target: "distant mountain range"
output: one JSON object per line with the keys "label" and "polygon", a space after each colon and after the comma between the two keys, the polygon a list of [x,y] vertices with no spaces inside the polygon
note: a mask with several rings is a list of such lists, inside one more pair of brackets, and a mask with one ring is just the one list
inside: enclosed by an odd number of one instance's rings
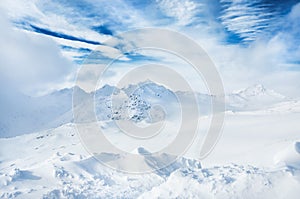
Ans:
{"label": "distant mountain range", "polygon": [[227,110],[239,111],[254,110],[266,108],[271,105],[274,104],[284,101],[289,100],[289,98],[282,95],[272,90],[266,89],[263,85],[259,84],[255,85],[247,88],[227,95],[226,98]]}
{"label": "distant mountain range", "polygon": [[[56,127],[66,123],[73,122],[72,99],[73,89],[78,89],[76,100],[73,105],[76,110],[82,112],[82,118],[94,117],[94,113],[84,113],[84,107],[88,104],[95,103],[95,111],[97,120],[104,121],[119,120],[124,119],[136,122],[144,121],[149,122],[156,122],[164,119],[166,111],[170,115],[176,114],[176,110],[180,107],[178,98],[183,99],[183,103],[188,104],[194,95],[191,93],[179,91],[174,92],[163,86],[150,81],[142,82],[136,85],[130,85],[124,88],[118,88],[109,85],[105,85],[94,92],[88,93],[78,87],[63,89],[41,97],[29,97],[17,92],[14,93],[10,92],[10,96],[4,97],[1,102],[2,109],[0,117],[0,137],[9,137]],[[226,95],[226,110],[234,112],[259,110],[268,108],[284,102],[292,100],[261,85],[254,85],[254,86]],[[213,96],[206,94],[196,93],[200,115],[208,115],[211,110],[211,99]],[[6,99],[16,99],[14,100],[4,100]],[[163,107],[163,110],[158,107]]]}

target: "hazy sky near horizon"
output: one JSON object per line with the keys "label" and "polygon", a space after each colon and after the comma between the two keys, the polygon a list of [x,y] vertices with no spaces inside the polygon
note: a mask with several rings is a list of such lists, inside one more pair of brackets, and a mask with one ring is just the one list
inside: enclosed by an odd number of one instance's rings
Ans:
{"label": "hazy sky near horizon", "polygon": [[[84,0],[80,1],[56,0],[52,1],[42,0],[1,0],[0,5],[0,38],[2,45],[0,52],[0,75],[2,87],[10,87],[32,95],[48,92],[52,90],[72,86],[78,70],[89,54],[95,49],[99,49],[99,59],[109,59],[124,52],[124,46],[116,44],[109,46],[104,43],[109,39],[118,38],[118,35],[125,31],[148,27],[167,28],[184,34],[195,41],[206,51],[217,67],[227,92],[260,83],[287,96],[299,97],[300,80],[300,0],[281,0],[277,1],[259,0],[250,1],[242,0],[204,0],[200,1],[186,0],[165,0],[125,1]],[[122,62],[129,64],[143,64],[145,60],[166,63],[165,58],[155,54],[151,55],[140,52],[134,55],[124,55]],[[112,76],[123,70],[115,66],[115,70],[110,71]]]}

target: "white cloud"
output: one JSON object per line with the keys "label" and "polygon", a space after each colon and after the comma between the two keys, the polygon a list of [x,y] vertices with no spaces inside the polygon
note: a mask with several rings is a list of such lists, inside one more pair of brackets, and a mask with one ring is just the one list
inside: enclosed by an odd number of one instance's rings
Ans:
{"label": "white cloud", "polygon": [[[295,41],[295,35],[300,32],[298,24],[300,4],[295,5],[287,16],[282,17],[288,27],[285,31],[283,27],[277,27],[283,29],[266,36],[258,30],[268,19],[268,13],[257,16],[266,11],[257,9],[252,10],[251,3],[243,5],[243,1],[236,1],[235,7],[229,7],[221,18],[226,26],[250,39],[257,38],[258,32],[260,37],[254,41],[250,42],[249,46],[229,45],[224,42],[226,33],[222,24],[216,21],[215,15],[207,8],[217,6],[215,1],[195,2],[191,0],[179,1],[158,0],[157,3],[160,10],[153,21],[147,9],[143,10],[136,9],[131,3],[124,1],[104,2],[96,3],[92,1],[88,1],[93,7],[91,13],[101,9],[107,15],[100,23],[106,22],[117,32],[128,30],[136,27],[141,28],[155,24],[183,32],[191,38],[196,40],[208,53],[219,69],[227,91],[235,90],[257,83],[265,84],[276,90],[277,88],[284,93],[295,95],[300,86],[290,81],[284,81],[279,74],[286,75],[295,81],[299,75],[297,71],[289,71],[291,66],[288,62],[298,60],[300,48]],[[2,44],[11,43],[0,50],[1,54],[1,63],[6,63],[6,67],[0,66],[3,71],[23,87],[31,85],[35,87],[48,84],[52,87],[59,85],[58,82],[72,74],[71,64],[62,57],[56,44],[49,37],[43,37],[38,34],[27,34],[14,30],[9,27],[7,31],[1,33]],[[53,2],[48,9],[46,4],[41,8],[41,1],[33,1],[29,2],[20,0],[16,3],[9,1],[1,2],[0,6],[7,8],[10,12],[13,19],[20,19],[25,16],[40,18],[39,25],[43,25],[57,31],[91,40],[104,41],[112,36],[98,35],[83,23],[84,19],[89,21],[90,25],[94,23],[95,17],[87,18],[66,8],[67,11],[63,8],[64,4]],[[116,44],[111,43],[112,48],[104,46],[98,48],[102,55],[112,59],[121,52],[116,47],[119,42],[116,38]],[[78,48],[82,47],[94,49],[95,45],[58,38],[53,38],[57,43]],[[68,52],[63,54],[69,58],[80,54],[76,52]],[[160,35],[146,35],[148,36],[160,40]],[[62,6],[59,11],[52,9],[56,6]],[[172,20],[166,22],[166,18],[172,18]],[[182,44],[182,48],[189,48]],[[233,15],[239,15],[233,19]],[[21,67],[18,63],[24,63]],[[37,84],[32,82],[44,82]],[[81,9],[75,7],[71,9]],[[79,23],[74,23],[77,19]],[[43,8],[48,12],[41,10]]]}
{"label": "white cloud", "polygon": [[300,79],[300,73],[296,71],[289,71],[290,64],[286,64],[289,52],[287,44],[279,36],[275,36],[269,40],[258,40],[247,47],[235,45],[226,46],[215,43],[205,44],[207,52],[219,69],[226,91],[228,92],[252,85],[258,83],[264,84],[268,87],[281,92],[286,95],[295,97],[299,96],[300,85],[295,82],[297,82],[297,78]]}
{"label": "white cloud", "polygon": [[5,79],[10,82],[0,82],[3,84],[14,84],[14,86],[23,91],[29,93],[39,91],[40,89],[47,90],[53,86],[60,83],[64,83],[66,80],[74,70],[72,63],[62,56],[59,48],[56,43],[52,40],[43,36],[34,34],[28,34],[19,30],[13,29],[9,22],[5,20],[5,16],[1,16],[0,21],[1,29],[6,31],[0,31],[0,41],[2,45],[0,49],[0,66],[1,76],[6,78]]}
{"label": "white cloud", "polygon": [[164,12],[167,16],[172,17],[175,19],[179,26],[180,25],[188,25],[192,22],[194,18],[196,13],[198,12],[199,6],[198,4],[192,1],[188,0],[183,1],[165,0],[158,0],[156,1],[160,7]]}

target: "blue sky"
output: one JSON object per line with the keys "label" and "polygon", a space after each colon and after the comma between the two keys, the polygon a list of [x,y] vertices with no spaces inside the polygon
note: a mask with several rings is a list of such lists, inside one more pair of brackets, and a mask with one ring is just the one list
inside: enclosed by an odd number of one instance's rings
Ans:
{"label": "blue sky", "polygon": [[[179,31],[199,43],[212,59],[217,67],[223,80],[225,88],[227,92],[257,83],[261,83],[288,96],[298,96],[300,85],[300,26],[300,0],[281,0],[277,1],[261,0],[248,1],[244,0],[204,0],[200,1],[184,0],[165,0],[123,1],[86,0],[80,1],[56,0],[52,1],[42,0],[16,1],[2,0],[0,4],[1,22],[1,37],[3,46],[0,52],[0,59],[2,80],[31,95],[38,93],[45,93],[54,89],[72,86],[77,71],[84,59],[95,49],[99,49],[101,59],[106,59],[124,51],[120,45],[108,46],[104,43],[107,39],[116,38],[124,31],[147,27],[156,27]],[[137,54],[124,60],[131,64],[143,59],[159,61],[159,59],[149,55]]]}

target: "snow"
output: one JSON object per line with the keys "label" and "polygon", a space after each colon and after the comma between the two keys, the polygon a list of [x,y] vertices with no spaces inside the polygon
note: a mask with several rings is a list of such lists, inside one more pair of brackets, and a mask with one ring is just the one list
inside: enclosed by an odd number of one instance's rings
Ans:
{"label": "snow", "polygon": [[[101,163],[91,154],[86,151],[85,147],[81,142],[75,125],[70,122],[71,110],[65,110],[52,120],[57,122],[55,127],[25,133],[16,131],[12,134],[1,130],[0,147],[0,198],[298,198],[300,191],[300,138],[299,129],[300,105],[297,99],[289,99],[270,92],[261,86],[255,86],[255,91],[239,92],[233,95],[246,96],[246,101],[226,102],[240,106],[240,110],[232,106],[227,112],[222,136],[212,153],[206,158],[202,160],[198,159],[201,144],[210,120],[208,108],[202,106],[209,104],[210,95],[198,94],[200,101],[199,108],[206,108],[206,114],[200,115],[200,124],[198,137],[186,154],[167,167],[160,167],[174,157],[170,154],[163,154],[153,157],[150,152],[165,145],[169,135],[174,135],[177,126],[171,122],[175,117],[167,117],[169,124],[172,128],[153,143],[148,145],[127,140],[116,131],[112,119],[108,118],[99,121],[101,128],[105,129],[109,140],[125,150],[142,157],[142,162],[135,162],[130,164],[146,164],[156,171],[142,174],[133,174],[119,171],[108,167]],[[156,85],[149,82],[145,85],[141,84],[139,89],[135,93],[139,100],[143,100],[152,107],[154,101],[172,110],[172,101],[176,104],[176,99],[173,92],[160,85]],[[101,100],[99,108],[109,113],[109,109],[104,102],[109,100],[109,95],[120,95],[130,101],[128,88],[115,88],[107,85],[96,91],[95,99]],[[47,104],[58,103],[58,99],[68,99],[72,90],[67,89],[42,97]],[[126,164],[126,157],[119,154],[101,153],[101,160]],[[87,93],[80,90],[80,96],[75,108],[82,109],[88,101],[80,100],[87,96],[91,97],[95,93]],[[241,109],[252,99],[259,101],[260,96],[264,99],[262,104],[252,109],[247,108]],[[149,119],[148,111],[144,111],[144,120],[134,122],[141,123],[157,122]],[[192,97],[190,93],[176,92],[188,101]],[[131,106],[141,110],[143,105]],[[164,98],[168,98],[168,106],[164,104]],[[137,98],[132,98],[131,105],[136,102]],[[265,104],[267,97],[270,101],[266,107]],[[60,103],[55,105],[60,108]]]}
{"label": "snow", "polygon": [[[183,157],[171,166],[153,173],[143,174],[130,174],[117,171],[104,166],[84,150],[75,131],[74,125],[68,124],[61,127],[54,129],[12,138],[0,139],[2,151],[0,168],[1,198],[101,198],[155,198],[159,197],[166,198],[200,198],[274,198],[297,198],[299,193],[299,176],[297,168],[281,167],[257,167],[252,165],[231,163],[232,159],[221,165],[209,166],[202,166],[198,160]],[[147,153],[146,149],[138,148],[137,151],[141,156]],[[300,147],[297,143],[291,146]],[[157,160],[151,160],[157,162],[165,159]],[[106,156],[114,159],[107,153]],[[300,148],[294,148],[294,152]]]}
{"label": "snow", "polygon": [[275,155],[274,160],[275,164],[282,166],[284,166],[295,169],[300,169],[300,142],[295,142],[290,144],[286,147],[286,148]]}
{"label": "snow", "polygon": [[[130,119],[136,122],[146,121],[151,123],[160,121],[169,116],[169,118],[178,113],[180,106],[189,106],[195,94],[181,91],[174,92],[149,80],[135,85],[130,85],[124,88],[119,88],[109,85],[105,85],[94,92],[87,93],[78,87],[75,88],[78,92],[73,107],[83,112],[85,108],[86,104],[94,104],[93,98],[95,98],[95,109],[97,120],[103,121],[107,120]],[[56,127],[73,121],[72,96],[74,88],[69,88],[57,91],[44,96],[36,97],[30,97],[16,91],[9,94],[10,96],[4,96],[1,102],[1,107],[6,111],[0,113],[0,137],[10,137]],[[264,111],[273,112],[286,110],[287,112],[291,112],[290,108],[296,112],[300,110],[300,104],[298,100],[290,99],[279,94],[272,90],[267,89],[260,85],[255,85],[240,91],[231,93],[226,96],[226,107],[227,111],[239,112],[252,111]],[[198,104],[198,110],[203,117],[211,114],[211,101],[214,96],[200,93],[196,93]],[[94,117],[94,113],[86,113],[81,117],[90,120]],[[12,100],[6,101],[5,98],[18,100],[18,103]],[[129,107],[130,112],[123,112]],[[164,110],[159,110],[159,107],[164,107]],[[178,99],[182,100],[180,105]]]}
{"label": "snow", "polygon": [[272,90],[266,88],[262,85],[260,84],[256,84],[254,85],[249,87],[245,89],[239,90],[241,91],[236,91],[226,96],[227,102],[229,109],[229,110],[240,111],[251,110],[249,111],[258,110],[264,108],[268,106],[288,100],[288,98]]}
{"label": "snow", "polygon": [[[50,128],[57,127],[67,122],[63,120],[57,120],[59,117],[67,112],[71,109],[72,89],[66,89],[56,92],[43,96],[39,97],[30,97],[23,94],[13,89],[8,95],[8,92],[4,93],[3,99],[0,106],[4,109],[0,114],[0,137],[11,137],[23,134]],[[70,123],[70,120],[66,121]]]}
{"label": "snow", "polygon": [[[177,114],[179,107],[178,103],[179,98],[183,100],[188,105],[192,99],[194,94],[180,91],[174,92],[149,80],[148,82],[143,82],[136,85],[130,85],[126,88],[118,88],[109,85],[105,85],[94,92],[87,93],[78,87],[56,91],[47,95],[38,97],[30,97],[17,92],[13,94],[10,91],[10,96],[3,96],[1,100],[1,108],[6,111],[0,113],[0,137],[10,137],[47,129],[56,127],[73,121],[72,98],[73,90],[76,89],[77,93],[73,107],[79,110],[83,113],[87,104],[92,104],[95,96],[95,109],[98,120],[121,119],[128,117],[136,122],[140,122],[145,120],[154,122],[161,121],[166,116],[170,117]],[[243,90],[226,95],[227,102],[226,103],[227,110],[237,112],[246,111],[265,110],[267,106],[270,111],[275,111],[280,107],[283,109],[294,109],[299,110],[299,100],[291,100],[271,90],[269,90],[260,85],[256,85]],[[211,114],[211,102],[212,96],[206,94],[196,93],[199,106],[199,111],[202,116]],[[84,113],[82,120],[94,120],[94,113]],[[166,115],[155,105],[161,105],[168,114]],[[130,113],[122,111],[126,106],[131,108]],[[112,106],[111,93],[114,99],[114,103],[120,106]],[[150,114],[147,113],[150,108]],[[271,107],[275,105],[275,109]],[[80,121],[77,117],[76,121]]]}

